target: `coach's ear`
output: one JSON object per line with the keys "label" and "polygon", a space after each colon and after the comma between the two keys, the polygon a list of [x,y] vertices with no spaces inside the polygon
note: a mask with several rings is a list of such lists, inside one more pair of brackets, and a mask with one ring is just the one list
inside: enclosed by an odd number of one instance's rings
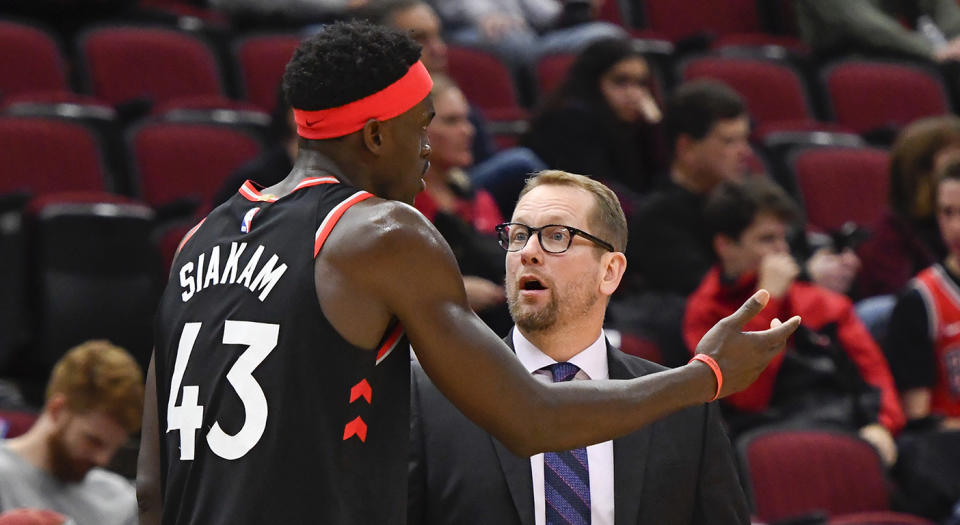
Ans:
{"label": "coach's ear", "polygon": [[383,147],[385,127],[383,123],[375,119],[369,119],[365,124],[361,131],[363,138],[364,145],[369,151],[375,155],[379,155]]}

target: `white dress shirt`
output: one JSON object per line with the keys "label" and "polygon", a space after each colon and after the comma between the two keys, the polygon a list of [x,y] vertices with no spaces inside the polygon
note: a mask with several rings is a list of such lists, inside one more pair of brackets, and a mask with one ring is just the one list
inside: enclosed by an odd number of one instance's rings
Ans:
{"label": "white dress shirt", "polygon": [[[613,441],[608,441],[586,447],[589,473],[591,518],[591,525],[614,525],[614,476]],[[571,358],[569,362],[579,367],[580,371],[575,375],[574,380],[609,379],[607,355],[604,333],[601,331],[600,337],[589,346]],[[513,332],[513,343],[517,356],[527,371],[533,374],[536,378],[545,382],[552,382],[552,374],[548,371],[539,369],[557,362],[539,350],[515,328]],[[544,466],[543,453],[530,457],[533,489],[535,525],[545,525]]]}

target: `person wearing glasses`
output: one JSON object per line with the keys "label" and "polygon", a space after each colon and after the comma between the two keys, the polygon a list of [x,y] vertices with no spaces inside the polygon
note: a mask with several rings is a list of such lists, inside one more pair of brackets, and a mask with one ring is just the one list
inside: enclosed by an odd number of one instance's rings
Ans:
{"label": "person wearing glasses", "polygon": [[[142,524],[240,525],[270,523],[403,524],[407,500],[410,372],[409,345],[443,394],[520,456],[580,446],[622,436],[676,411],[744,389],[779,350],[800,321],[794,318],[762,332],[744,333],[740,327],[762,309],[768,296],[761,291],[702,340],[698,362],[628,381],[546,385],[530,377],[506,346],[471,310],[453,254],[436,229],[410,205],[423,188],[431,150],[427,129],[435,114],[430,75],[420,60],[420,46],[402,32],[361,22],[332,23],[299,45],[284,73],[283,90],[293,109],[299,137],[298,155],[290,175],[266,189],[249,181],[184,237],[157,313],[155,354],[147,375],[138,480]],[[543,294],[523,290],[525,304],[552,298],[551,281],[540,273]],[[560,221],[604,239],[607,235],[571,218]],[[582,258],[584,238],[576,236],[568,255]],[[616,269],[621,256],[607,251],[602,257]]]}
{"label": "person wearing glasses", "polygon": [[[419,366],[413,365],[409,519],[409,524],[640,524],[747,524],[750,517],[734,465],[733,453],[714,403],[690,407],[614,440],[561,452],[547,452],[529,457],[513,454],[497,439],[470,421],[442,395]],[[505,340],[524,369],[540,382],[622,379],[644,376],[665,369],[659,365],[621,352],[607,341],[602,327],[608,300],[619,284],[625,269],[626,220],[616,195],[607,187],[587,177],[556,170],[540,172],[525,186],[510,222],[496,226],[500,244],[506,251],[506,286],[509,306],[515,327]]]}

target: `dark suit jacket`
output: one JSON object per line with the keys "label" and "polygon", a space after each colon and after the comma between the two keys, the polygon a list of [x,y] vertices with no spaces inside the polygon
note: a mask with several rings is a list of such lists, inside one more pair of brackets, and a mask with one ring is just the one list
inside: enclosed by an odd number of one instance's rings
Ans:
{"label": "dark suit jacket", "polygon": [[[437,390],[417,363],[413,363],[411,401],[411,447],[408,514],[410,525],[469,524],[534,525],[533,492],[529,458],[516,456],[489,434],[470,421]],[[664,525],[681,524],[746,524],[750,522],[745,498],[735,469],[731,446],[715,406],[711,404],[692,407],[666,417],[642,429],[614,441],[615,522],[619,525],[632,524]],[[663,370],[660,365],[623,353],[607,344],[610,379],[628,379]]]}

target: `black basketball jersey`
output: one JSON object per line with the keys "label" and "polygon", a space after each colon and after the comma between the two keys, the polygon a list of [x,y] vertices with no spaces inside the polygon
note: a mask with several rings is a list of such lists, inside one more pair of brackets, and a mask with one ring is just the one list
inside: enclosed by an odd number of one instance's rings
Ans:
{"label": "black basketball jersey", "polygon": [[279,199],[259,192],[250,182],[187,234],[176,257],[156,320],[156,372],[162,473],[164,525],[321,524],[384,524],[405,522],[409,396],[409,346],[398,323],[388,329],[377,351],[362,350],[346,342],[324,317],[315,292],[314,260],[340,216],[352,205],[373,195],[329,177],[305,179],[293,192]]}

